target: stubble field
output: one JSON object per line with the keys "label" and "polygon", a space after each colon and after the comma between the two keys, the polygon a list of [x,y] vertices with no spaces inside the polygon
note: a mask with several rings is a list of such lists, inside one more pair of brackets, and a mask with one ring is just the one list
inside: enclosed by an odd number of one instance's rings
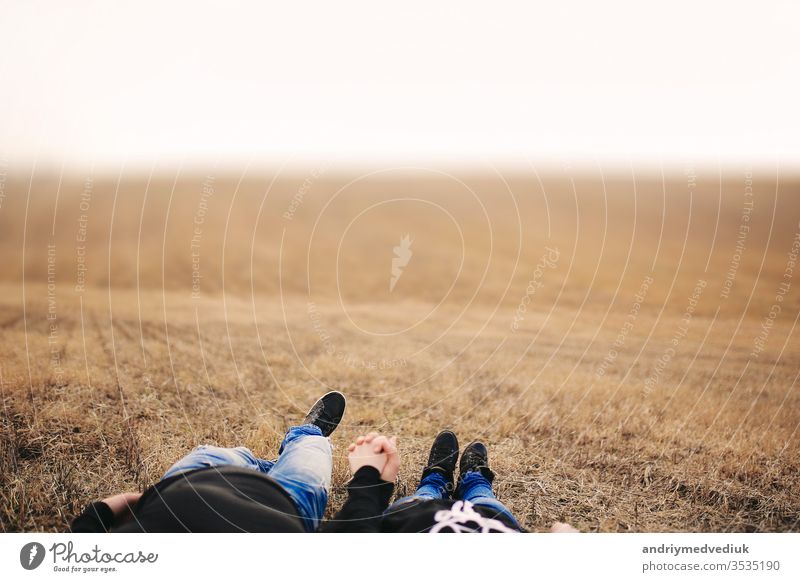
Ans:
{"label": "stubble field", "polygon": [[455,430],[463,444],[481,437],[489,446],[497,494],[529,530],[544,531],[554,520],[567,521],[583,531],[797,531],[800,527],[800,453],[798,449],[800,347],[796,325],[800,309],[797,257],[800,241],[800,182],[787,177],[687,170],[667,176],[560,172],[474,175],[398,169],[349,176],[322,169],[289,175],[157,171],[150,175],[4,174],[0,204],[0,388],[0,522],[4,531],[63,530],[86,502],[121,491],[147,488],[175,460],[198,444],[244,445],[265,458],[273,458],[283,433],[325,390],[340,389],[349,399],[345,420],[333,436],[335,464],[329,513],[341,506],[348,477],[345,455],[348,439],[371,429],[399,435],[403,463],[396,495],[413,491],[433,436],[443,427]]}

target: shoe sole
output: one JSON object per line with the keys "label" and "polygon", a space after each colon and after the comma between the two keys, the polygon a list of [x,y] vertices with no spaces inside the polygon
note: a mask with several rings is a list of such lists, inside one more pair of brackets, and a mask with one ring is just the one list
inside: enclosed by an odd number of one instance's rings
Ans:
{"label": "shoe sole", "polygon": [[[347,405],[347,401],[346,397],[342,392],[334,390],[335,391],[330,391],[322,396],[313,404],[309,410],[309,413],[307,413],[306,418],[310,412],[314,410],[324,399],[332,394],[336,394],[340,396],[344,404],[343,405],[341,415],[338,420],[336,424],[329,432],[326,436],[330,436],[338,427],[344,417],[346,410]],[[325,430],[320,427],[324,434]]]}

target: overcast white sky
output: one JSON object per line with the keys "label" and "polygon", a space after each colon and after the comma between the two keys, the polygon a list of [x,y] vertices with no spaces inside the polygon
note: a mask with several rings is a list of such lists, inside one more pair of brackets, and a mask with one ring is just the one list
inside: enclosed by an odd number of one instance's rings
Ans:
{"label": "overcast white sky", "polygon": [[152,161],[310,163],[465,162],[488,159],[512,163],[560,159],[681,163],[686,159],[787,165],[800,160],[800,3],[788,1],[732,2],[562,2],[344,2],[129,2],[126,6],[102,1],[0,2],[0,154],[12,161],[37,159],[39,164],[133,165]]}

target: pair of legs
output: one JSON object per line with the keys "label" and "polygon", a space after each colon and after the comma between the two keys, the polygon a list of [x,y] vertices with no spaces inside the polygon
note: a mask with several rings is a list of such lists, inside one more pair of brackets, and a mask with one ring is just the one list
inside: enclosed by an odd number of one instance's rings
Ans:
{"label": "pair of legs", "polygon": [[452,497],[445,477],[433,471],[422,479],[415,493],[397,501],[387,509],[387,513],[401,511],[410,504],[421,501],[435,499],[458,499],[472,503],[475,507],[482,507],[491,511],[494,517],[503,516],[515,525],[519,525],[513,514],[495,497],[490,481],[479,471],[470,471],[463,476],[460,484]]}
{"label": "pair of legs", "polygon": [[423,471],[422,477],[415,493],[398,500],[387,509],[385,513],[395,513],[423,501],[437,499],[451,499],[461,500],[490,511],[493,517],[503,517],[519,528],[517,520],[513,515],[496,497],[492,488],[492,482],[494,475],[488,466],[488,453],[484,444],[476,441],[467,446],[461,458],[458,486],[454,488],[453,477],[455,469],[455,462],[458,455],[458,442],[456,436],[450,431],[442,431],[436,438],[431,449],[428,464]]}
{"label": "pair of legs", "polygon": [[332,472],[332,449],[328,437],[338,424],[344,411],[344,398],[339,392],[330,392],[315,403],[302,425],[292,427],[287,431],[279,450],[278,458],[273,461],[258,458],[246,447],[227,448],[205,445],[197,447],[167,470],[161,480],[195,469],[224,466],[234,466],[251,469],[266,474],[283,488],[293,501],[307,531],[316,531],[321,521],[327,504]]}

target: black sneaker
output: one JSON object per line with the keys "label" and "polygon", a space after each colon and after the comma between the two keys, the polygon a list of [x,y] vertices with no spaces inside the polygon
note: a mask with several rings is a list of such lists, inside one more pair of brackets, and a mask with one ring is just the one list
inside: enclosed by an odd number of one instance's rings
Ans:
{"label": "black sneaker", "polygon": [[454,473],[459,451],[459,444],[456,436],[452,431],[444,430],[439,433],[434,440],[430,452],[427,465],[423,470],[422,478],[433,472],[437,472],[446,478],[448,492],[453,490]]}
{"label": "black sneaker", "polygon": [[345,397],[341,392],[335,391],[331,391],[323,396],[312,406],[304,420],[304,424],[313,424],[317,426],[321,429],[323,436],[328,437],[336,429],[344,414],[346,405],[346,401]]}
{"label": "black sneaker", "polygon": [[464,475],[468,472],[478,471],[491,483],[494,478],[494,474],[489,467],[488,455],[488,451],[485,445],[479,441],[474,441],[465,448],[460,460],[459,473],[459,479],[463,479]]}

